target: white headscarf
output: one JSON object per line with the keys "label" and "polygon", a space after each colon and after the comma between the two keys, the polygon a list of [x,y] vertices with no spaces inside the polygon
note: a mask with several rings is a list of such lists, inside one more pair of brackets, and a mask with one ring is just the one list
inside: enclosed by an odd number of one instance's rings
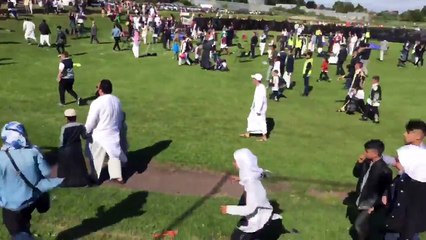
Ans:
{"label": "white headscarf", "polygon": [[244,182],[252,180],[256,180],[261,178],[264,171],[263,169],[258,167],[257,158],[250,150],[246,148],[241,148],[243,149],[236,150],[234,153],[234,158],[237,164],[239,169],[239,172],[240,184],[244,186]]}

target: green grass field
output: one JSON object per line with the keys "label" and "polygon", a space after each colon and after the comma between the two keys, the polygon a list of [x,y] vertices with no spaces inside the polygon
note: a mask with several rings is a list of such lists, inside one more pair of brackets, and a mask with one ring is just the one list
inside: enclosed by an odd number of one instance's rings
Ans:
{"label": "green grass field", "polygon": [[[266,56],[240,63],[235,55],[226,56],[231,72],[213,72],[201,70],[198,66],[179,66],[172,58],[172,53],[163,50],[161,44],[150,47],[150,52],[157,52],[159,56],[135,59],[130,51],[112,52],[111,23],[107,19],[96,18],[99,28],[99,40],[107,44],[90,45],[87,38],[69,41],[68,51],[72,54],[74,62],[82,64],[76,70],[75,90],[83,97],[91,97],[100,78],[112,79],[115,94],[120,98],[128,119],[130,150],[135,151],[165,140],[173,140],[171,146],[155,157],[155,161],[195,169],[205,169],[222,172],[232,170],[232,154],[237,148],[248,147],[259,157],[260,166],[272,171],[276,180],[285,179],[291,183],[289,191],[270,194],[272,199],[276,199],[284,211],[284,224],[289,229],[297,229],[299,233],[283,235],[282,239],[348,239],[349,222],[345,218],[346,208],[340,199],[332,194],[315,198],[309,190],[348,192],[356,181],[351,175],[353,164],[363,149],[363,143],[372,138],[380,138],[386,143],[386,154],[393,155],[397,147],[401,145],[404,125],[410,118],[426,118],[424,108],[425,68],[417,69],[411,66],[401,69],[395,67],[401,45],[393,43],[384,63],[377,61],[378,51],[373,51],[369,67],[369,75],[380,75],[382,81],[383,97],[380,125],[358,121],[359,116],[350,116],[335,112],[346,93],[334,76],[335,66],[330,71],[333,81],[329,83],[315,83],[320,71],[320,59],[316,58],[311,83],[314,88],[310,98],[300,98],[303,82],[301,77],[303,61],[297,61],[294,79],[298,83],[294,90],[286,92],[287,98],[278,103],[270,102],[267,115],[274,119],[275,125],[268,142],[260,143],[252,139],[240,139],[237,134],[244,132],[254,89],[249,76],[257,72],[265,74],[268,66],[262,64]],[[153,234],[169,226],[179,230],[178,239],[227,239],[237,220],[230,216],[222,216],[219,211],[219,205],[234,203],[235,199],[217,198],[202,201],[196,197],[180,197],[151,193],[145,194],[107,187],[94,189],[62,189],[54,191],[55,198],[51,211],[44,216],[34,215],[33,229],[43,239],[54,239],[59,232],[83,224],[78,229],[84,239],[150,239]],[[24,123],[34,144],[43,147],[54,147],[58,145],[60,128],[64,123],[63,108],[57,106],[58,100],[56,77],[58,64],[56,49],[28,46],[24,41],[21,22],[10,20],[0,22],[0,94],[0,124],[15,120]],[[56,25],[69,26],[65,16],[45,16],[53,32]],[[69,104],[77,109],[80,121],[84,122],[89,108]],[[195,204],[197,208],[181,221],[175,221]],[[6,232],[4,226],[0,230],[0,239],[6,239]],[[42,17],[34,17],[37,26]],[[105,211],[99,211],[100,206],[105,206]],[[52,43],[56,34],[51,35]],[[98,212],[102,220],[96,218]]]}

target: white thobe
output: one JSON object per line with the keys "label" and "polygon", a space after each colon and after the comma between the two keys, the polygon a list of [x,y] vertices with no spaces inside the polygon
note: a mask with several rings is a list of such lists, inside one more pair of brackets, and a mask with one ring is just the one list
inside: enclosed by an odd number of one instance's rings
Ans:
{"label": "white thobe", "polygon": [[266,134],[267,132],[266,116],[267,106],[267,102],[266,89],[264,85],[260,84],[256,87],[250,113],[247,119],[247,131],[248,133],[259,134]]}
{"label": "white thobe", "polygon": [[247,225],[243,225],[238,228],[242,231],[248,233],[253,233],[258,231],[264,227],[267,222],[271,219],[273,220],[282,219],[280,215],[273,213],[273,208],[269,202],[267,196],[266,192],[262,184],[259,180],[251,180],[245,181],[242,184],[246,193],[246,205],[242,206],[236,206],[230,205],[226,206],[226,210],[227,214],[239,216],[243,216],[247,218]]}
{"label": "white thobe", "polygon": [[26,40],[30,39],[34,39],[32,40],[36,41],[35,33],[35,29],[36,27],[34,23],[29,21],[24,21],[23,25],[24,37]]}
{"label": "white thobe", "polygon": [[91,159],[93,162],[93,166],[99,178],[105,158],[104,152],[109,156],[108,167],[110,178],[113,179],[122,178],[121,169],[121,162],[127,162],[127,158],[121,148],[120,143],[120,132],[123,122],[123,113],[121,108],[121,104],[119,99],[113,95],[109,94],[104,95],[99,97],[91,103],[85,127],[87,132],[92,134],[93,143],[89,145],[89,147],[91,154]]}
{"label": "white thobe", "polygon": [[422,144],[422,146],[410,145],[406,145],[402,147],[397,150],[398,159],[400,163],[403,167],[405,173],[409,175],[412,179],[425,183],[426,181],[426,150]]}

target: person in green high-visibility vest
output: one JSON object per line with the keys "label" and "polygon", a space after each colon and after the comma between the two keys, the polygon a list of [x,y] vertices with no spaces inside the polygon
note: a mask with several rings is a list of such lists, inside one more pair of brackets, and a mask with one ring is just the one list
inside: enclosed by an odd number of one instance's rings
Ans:
{"label": "person in green high-visibility vest", "polygon": [[303,43],[302,42],[302,38],[300,37],[296,37],[295,42],[295,58],[302,58],[302,54],[301,51]]}
{"label": "person in green high-visibility vest", "polygon": [[307,52],[302,74],[303,74],[304,82],[304,91],[302,95],[307,97],[309,95],[310,89],[309,82],[312,71],[313,63],[312,52],[310,51],[308,52]]}

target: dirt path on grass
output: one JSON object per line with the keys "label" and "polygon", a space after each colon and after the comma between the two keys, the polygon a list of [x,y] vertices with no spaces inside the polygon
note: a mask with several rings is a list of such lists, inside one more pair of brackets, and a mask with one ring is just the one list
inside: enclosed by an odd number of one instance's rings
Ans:
{"label": "dirt path on grass", "polygon": [[[176,195],[201,196],[223,196],[235,198],[239,198],[243,191],[243,187],[236,182],[231,181],[228,174],[223,174],[204,171],[188,170],[177,168],[152,162],[143,173],[134,173],[123,186],[106,181],[103,185],[110,186],[119,186],[123,188],[135,190],[142,190],[167,194]],[[280,182],[278,183],[266,183],[265,186],[269,191],[288,191],[290,187],[289,182]]]}

